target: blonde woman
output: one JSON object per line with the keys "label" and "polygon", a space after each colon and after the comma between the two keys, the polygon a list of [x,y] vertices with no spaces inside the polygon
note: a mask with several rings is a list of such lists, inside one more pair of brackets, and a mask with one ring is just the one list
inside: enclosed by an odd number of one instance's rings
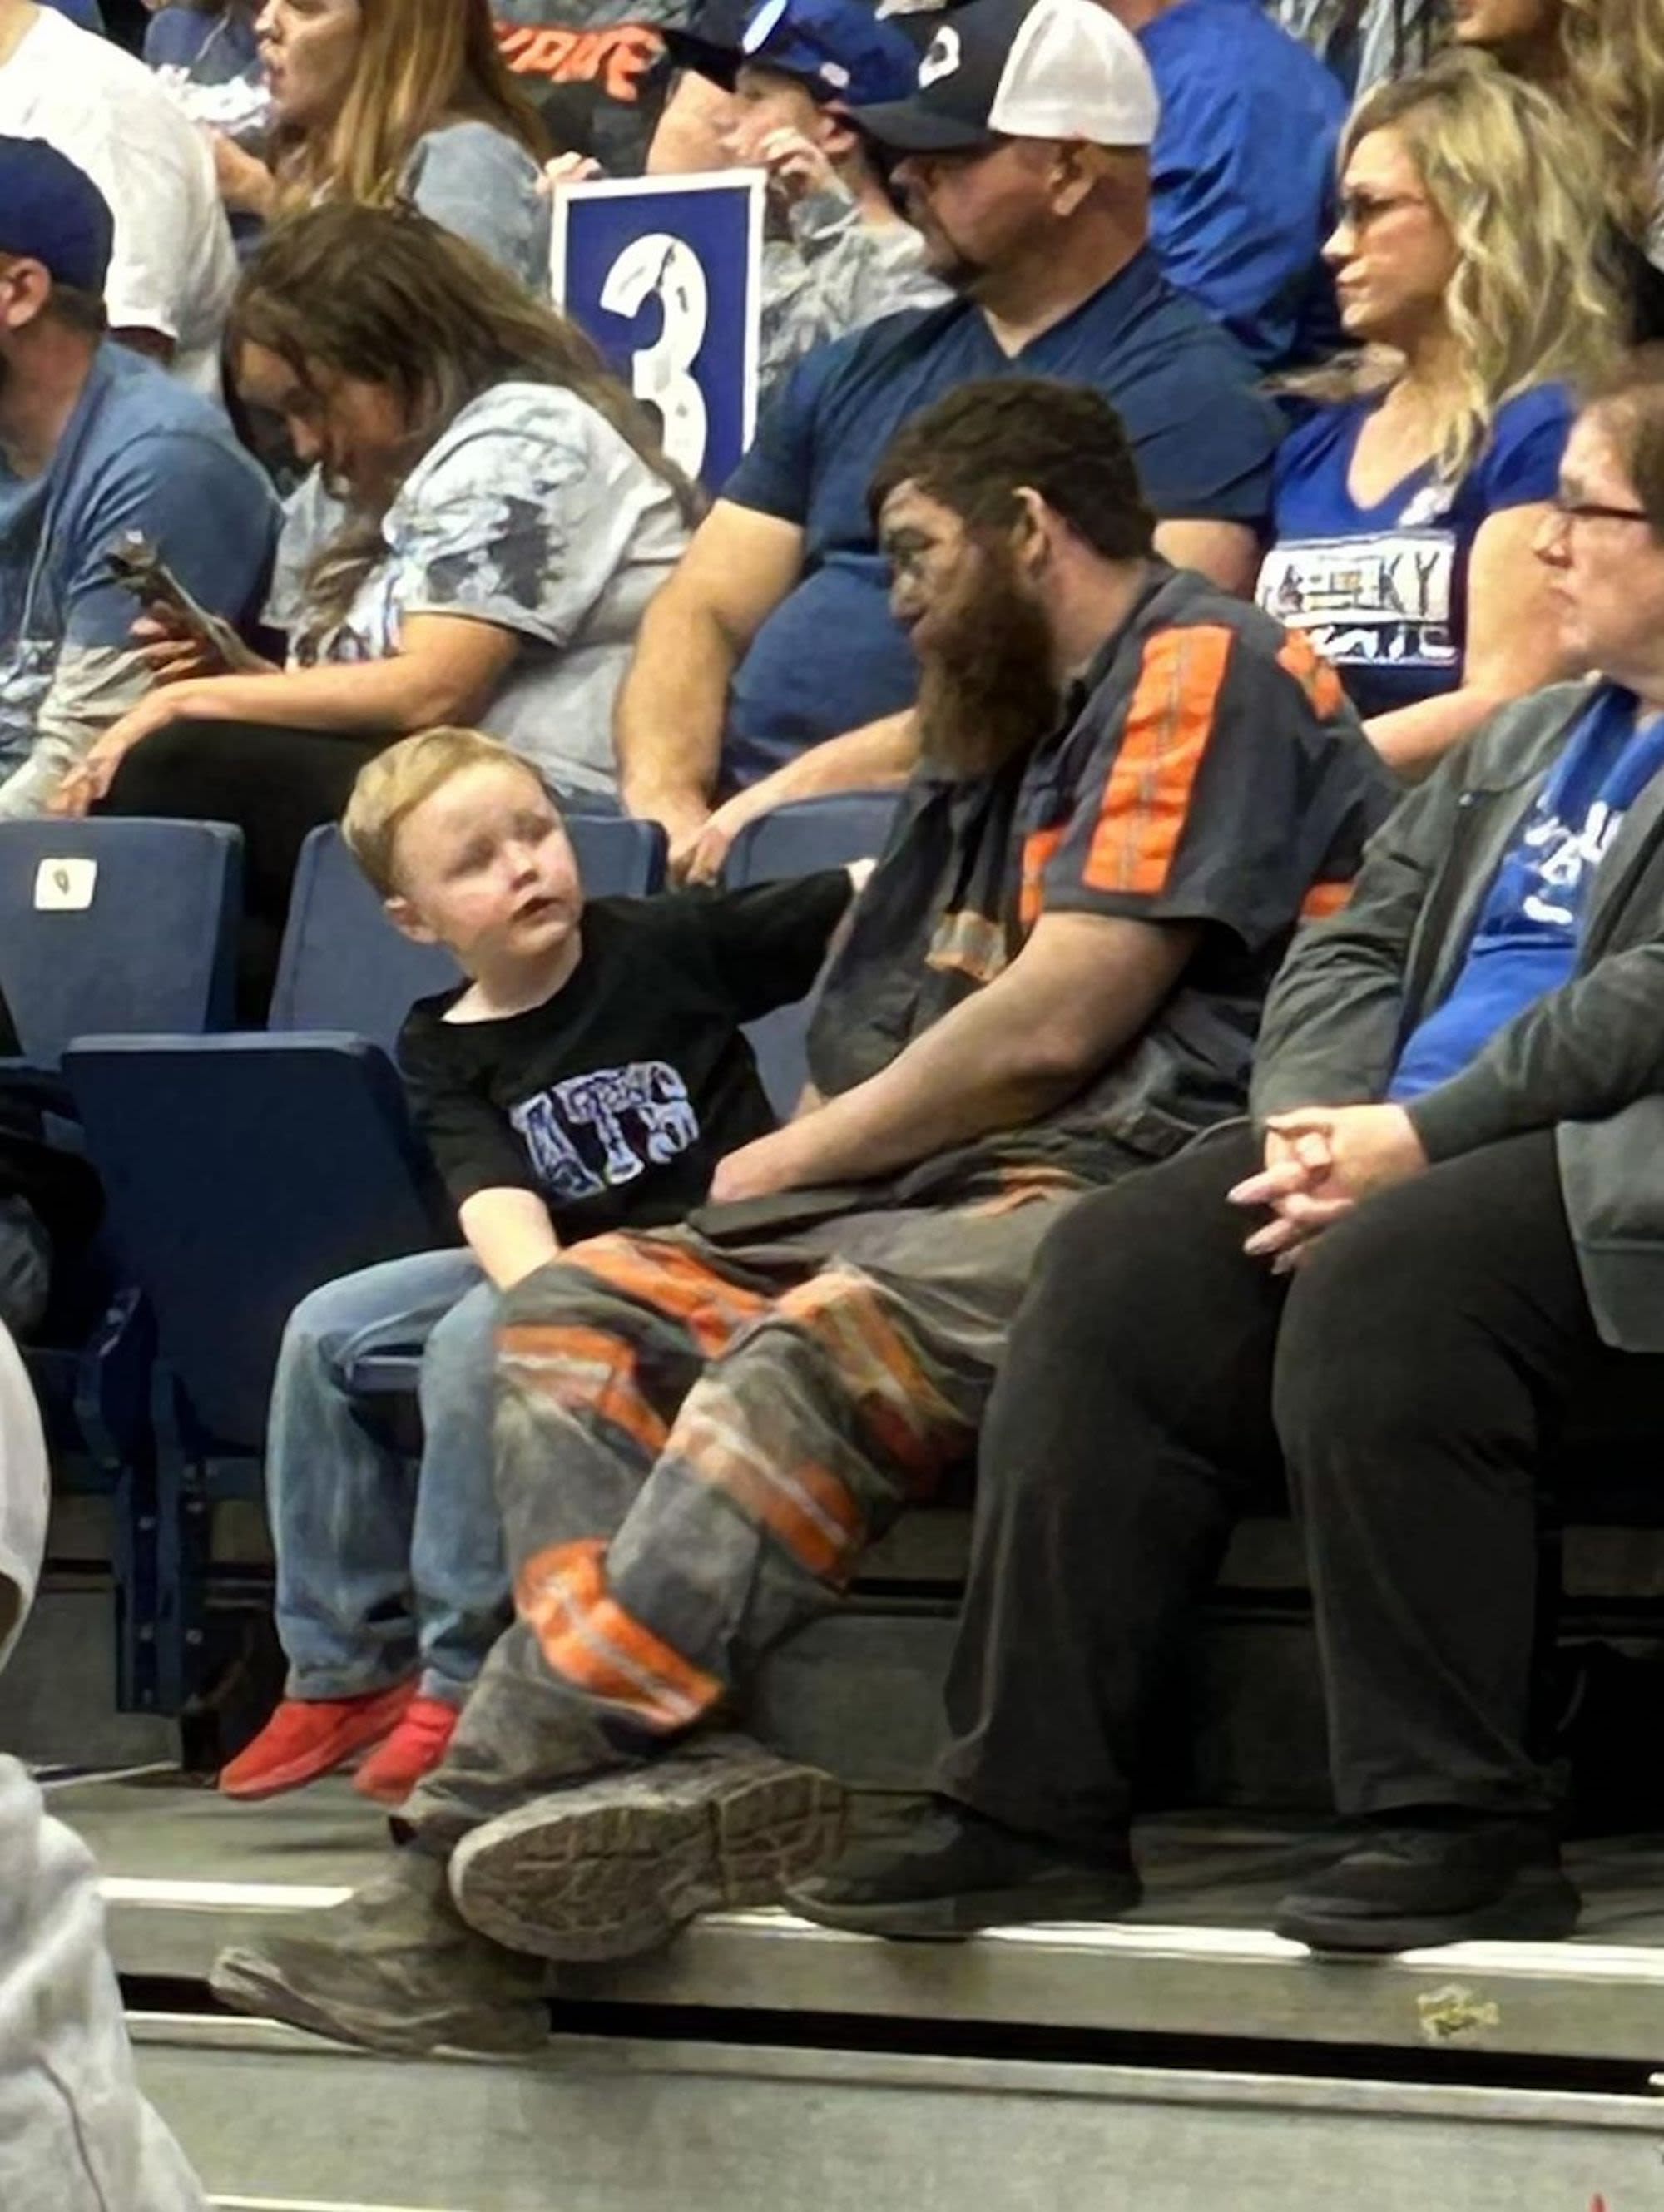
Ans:
{"label": "blonde woman", "polygon": [[550,150],[540,118],[501,58],[487,0],[264,0],[255,28],[276,126],[277,157],[270,168],[223,138],[217,143],[222,192],[230,208],[263,218],[334,198],[384,208],[401,200],[476,245],[536,290],[547,291],[550,203],[540,188],[542,163]]}
{"label": "blonde woman", "polygon": [[1578,131],[1586,158],[1593,152],[1601,171],[1609,219],[1624,252],[1625,276],[1632,298],[1634,334],[1638,339],[1664,337],[1664,270],[1653,264],[1664,255],[1664,220],[1661,220],[1661,156],[1664,155],[1664,0],[1454,0],[1451,31],[1459,46],[1488,52],[1504,67],[1541,88],[1565,108]]}
{"label": "blonde woman", "polygon": [[1368,389],[1317,407],[1278,452],[1272,504],[1272,545],[1260,574],[1259,602],[1314,643],[1339,672],[1377,747],[1403,775],[1420,777],[1501,702],[1552,680],[1565,666],[1533,538],[1553,498],[1573,410],[1570,383],[1603,368],[1618,349],[1623,316],[1616,289],[1603,273],[1601,186],[1553,102],[1484,58],[1450,55],[1415,77],[1376,88],[1355,110],[1342,141],[1340,221],[1327,247],[1346,335],[1390,366]]}

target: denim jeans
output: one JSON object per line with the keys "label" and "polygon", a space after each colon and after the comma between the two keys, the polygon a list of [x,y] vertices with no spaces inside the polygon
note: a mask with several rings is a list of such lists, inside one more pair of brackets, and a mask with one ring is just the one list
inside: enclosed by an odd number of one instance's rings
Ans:
{"label": "denim jeans", "polygon": [[[466,1249],[396,1260],[325,1285],[301,1302],[289,1319],[278,1362],[269,1429],[265,1480],[277,1563],[276,1623],[289,1668],[288,1694],[307,1699],[371,1693],[407,1678],[419,1665],[422,1693],[459,1705],[508,1616],[508,1596],[492,1474],[496,1293]],[[355,1398],[346,1383],[353,1363],[367,1354],[421,1351],[422,1462],[414,1474],[390,1427],[392,1401]]]}

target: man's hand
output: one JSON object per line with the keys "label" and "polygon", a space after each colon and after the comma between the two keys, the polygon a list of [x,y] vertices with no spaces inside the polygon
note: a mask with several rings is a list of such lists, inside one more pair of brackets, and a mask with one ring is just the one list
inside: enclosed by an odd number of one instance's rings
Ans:
{"label": "man's hand", "polygon": [[672,881],[681,881],[688,856],[693,852],[712,815],[709,801],[701,791],[671,786],[633,787],[625,783],[620,793],[626,811],[636,819],[659,822],[665,829],[670,846],[670,870]]}
{"label": "man's hand", "polygon": [[603,179],[607,174],[599,162],[590,157],[568,152],[554,158],[544,164],[537,190],[550,200],[563,185]]}
{"label": "man's hand", "polygon": [[223,205],[231,212],[249,213],[268,220],[275,210],[276,180],[267,166],[223,132],[210,130],[210,137],[219,194]]}
{"label": "man's hand", "polygon": [[733,795],[709,814],[692,840],[672,845],[670,870],[674,881],[695,884],[714,883],[719,878],[734,839],[746,824],[770,810],[764,786],[758,784]]}
{"label": "man's hand", "polygon": [[823,150],[804,135],[788,128],[778,128],[769,131],[738,159],[743,162],[755,163],[768,171],[769,193],[777,204],[786,210],[813,193],[843,190],[835,167]]}
{"label": "man's hand", "polygon": [[709,1194],[710,1203],[723,1204],[769,1195],[813,1182],[816,1176],[802,1134],[806,1119],[800,1118],[723,1158],[715,1167]]}

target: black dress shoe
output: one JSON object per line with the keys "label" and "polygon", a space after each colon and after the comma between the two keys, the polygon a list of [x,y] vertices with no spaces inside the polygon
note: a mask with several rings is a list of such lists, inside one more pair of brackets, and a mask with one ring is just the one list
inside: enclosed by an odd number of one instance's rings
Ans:
{"label": "black dress shoe", "polygon": [[1441,1809],[1395,1815],[1357,1842],[1334,1865],[1285,1900],[1276,1919],[1277,1933],[1315,1949],[1345,1953],[1388,1954],[1473,1940],[1557,1940],[1573,1932],[1582,1900],[1563,1869],[1552,1829],[1546,1820],[1461,1814]]}
{"label": "black dress shoe", "polygon": [[1124,1847],[1097,1860],[1042,1836],[1018,1832],[949,1800],[932,1799],[898,1830],[850,1848],[822,1873],[786,1892],[787,1908],[819,1923],[841,1929],[915,1940],[957,1941],[981,1929],[1045,1922],[1114,1919],[1137,1904],[1142,1891]]}

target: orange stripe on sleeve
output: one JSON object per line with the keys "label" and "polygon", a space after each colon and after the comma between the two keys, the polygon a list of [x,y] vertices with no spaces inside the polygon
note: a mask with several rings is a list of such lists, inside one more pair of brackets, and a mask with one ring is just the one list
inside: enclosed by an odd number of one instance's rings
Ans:
{"label": "orange stripe on sleeve", "polygon": [[1149,640],[1114,763],[1110,769],[1083,877],[1087,889],[1157,896],[1166,888],[1187,815],[1195,781],[1215,726],[1218,703],[1234,641],[1234,633],[1223,627],[1200,626],[1161,631]]}
{"label": "orange stripe on sleeve", "polygon": [[1067,824],[1062,824],[1033,832],[1025,838],[1022,846],[1019,923],[1024,933],[1030,931],[1042,915],[1044,902],[1043,880],[1045,871],[1061,843]]}

